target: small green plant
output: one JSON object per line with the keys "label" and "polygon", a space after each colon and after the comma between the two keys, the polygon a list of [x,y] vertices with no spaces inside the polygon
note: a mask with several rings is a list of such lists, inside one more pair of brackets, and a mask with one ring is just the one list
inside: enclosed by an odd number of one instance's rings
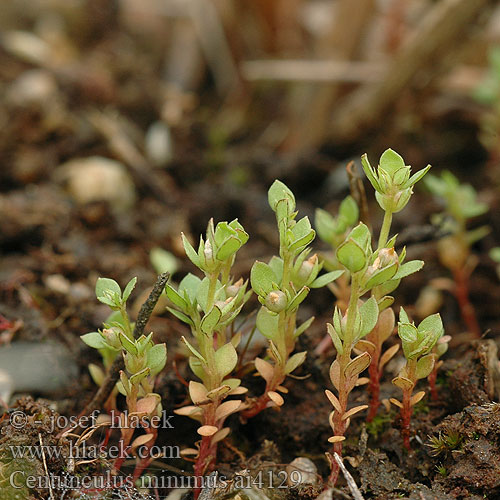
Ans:
{"label": "small green plant", "polygon": [[[115,413],[116,405],[113,401],[113,416],[117,415],[121,435],[120,440],[120,455],[115,459],[114,470],[118,471],[126,458],[141,446],[143,448],[135,468],[133,476],[136,480],[155,457],[148,453],[157,439],[157,427],[149,423],[154,416],[159,417],[162,411],[161,396],[153,392],[156,377],[163,369],[166,363],[167,351],[165,344],[154,344],[152,339],[153,333],[134,339],[133,326],[126,309],[126,303],[138,279],[133,278],[122,291],[117,281],[106,278],[98,278],[96,285],[96,296],[99,301],[109,306],[114,311],[103,330],[86,334],[81,337],[84,342],[91,347],[98,349],[102,356],[105,367],[109,367],[117,355],[123,355],[125,370],[120,371],[120,380],[116,385],[114,398],[117,390],[126,397],[127,411]],[[95,365],[89,368],[91,374],[98,385],[102,384],[105,374],[100,368]],[[133,439],[137,426],[132,423],[138,421],[145,432]]]}
{"label": "small green plant", "polygon": [[310,255],[311,251],[308,247],[315,237],[315,232],[312,228],[308,216],[296,221],[297,214],[294,195],[286,185],[277,179],[270,188],[268,194],[269,204],[275,213],[279,235],[279,257],[273,256],[268,264],[256,261],[251,270],[251,285],[262,306],[257,315],[256,325],[258,329],[269,341],[269,361],[259,358],[255,359],[255,368],[267,383],[264,392],[242,415],[246,418],[253,417],[269,405],[281,406],[284,400],[278,391],[287,392],[281,385],[287,376],[303,363],[306,357],[306,352],[292,354],[298,337],[309,327],[314,318],[310,318],[298,327],[296,318],[299,306],[307,296],[311,288],[319,288],[327,285],[342,275],[343,270],[335,270],[319,276],[322,266],[316,254]]}
{"label": "small green plant", "polygon": [[[334,435],[328,439],[333,445],[333,451],[339,455],[342,451],[342,442],[351,417],[369,406],[363,405],[348,409],[348,397],[354,387],[360,383],[359,375],[372,364],[372,357],[369,351],[374,351],[387,335],[392,317],[389,313],[385,313],[373,338],[374,342],[362,341],[377,326],[379,315],[393,303],[394,298],[387,295],[397,288],[401,279],[421,269],[423,262],[418,260],[404,263],[406,253],[404,249],[399,256],[394,249],[395,237],[389,238],[392,216],[404,208],[408,202],[413,191],[413,185],[424,176],[430,166],[410,177],[411,169],[397,153],[389,149],[381,157],[377,170],[372,169],[365,154],[362,158],[363,167],[368,178],[375,189],[377,201],[384,211],[384,218],[376,250],[372,250],[372,236],[367,226],[361,223],[356,226],[338,248],[336,254],[338,261],[350,274],[350,295],[348,307],[344,315],[336,306],[333,317],[333,323],[327,326],[337,353],[336,358],[330,368],[330,378],[337,391],[338,397],[327,389],[326,394],[334,409],[330,416],[330,422]],[[338,474],[337,462],[332,462],[332,470],[329,482],[335,484]],[[361,353],[352,360],[351,356],[355,345]],[[381,358],[376,360],[377,385],[379,374]],[[369,292],[371,296],[363,302],[362,297]],[[390,357],[390,352],[383,361]]]}
{"label": "small green plant", "polygon": [[193,339],[181,338],[190,353],[189,366],[199,381],[190,381],[189,394],[193,405],[177,409],[176,413],[188,416],[200,422],[198,432],[202,442],[197,444],[197,449],[185,450],[185,454],[191,452],[196,456],[195,473],[198,477],[211,471],[215,465],[218,443],[229,434],[229,427],[224,427],[224,422],[229,415],[246,407],[240,399],[224,400],[230,396],[244,394],[247,390],[238,378],[230,377],[238,362],[237,348],[242,334],[234,332],[234,322],[252,292],[246,290],[248,284],[241,279],[235,282],[230,273],[237,251],[248,241],[248,235],[238,221],[214,223],[212,219],[208,223],[206,238],[201,237],[197,252],[182,233],[182,239],[186,253],[191,261],[204,275],[203,280],[191,273],[184,277],[176,291],[170,284],[166,286],[166,293],[174,307],[168,307],[170,312],[190,326]]}
{"label": "small green plant", "polygon": [[478,202],[476,190],[469,184],[462,184],[451,172],[445,171],[439,177],[431,175],[426,177],[425,184],[430,191],[445,202],[445,213],[434,219],[443,229],[451,234],[442,238],[438,242],[438,252],[441,263],[452,272],[455,284],[453,288],[459,304],[462,317],[469,331],[477,338],[481,336],[481,330],[476,317],[475,311],[469,299],[469,278],[478,260],[472,255],[471,246],[486,235],[490,230],[484,226],[471,231],[467,230],[467,220],[487,212],[488,208],[486,204]]}
{"label": "small green plant", "polygon": [[[123,292],[116,281],[106,278],[99,278],[96,283],[95,292],[98,300],[108,306],[113,311],[103,325],[104,328],[94,332],[90,332],[81,336],[81,340],[89,346],[98,350],[102,358],[104,370],[96,364],[90,363],[88,368],[91,376],[96,385],[101,386],[105,378],[107,372],[115,359],[123,349],[123,345],[121,341],[121,335],[132,341],[133,339],[133,330],[134,326],[129,317],[126,309],[127,301],[137,282],[137,278],[133,278],[126,286]],[[119,390],[115,388],[108,399],[105,406],[108,411],[116,409],[116,396]]]}
{"label": "small green plant", "polygon": [[[350,289],[349,285],[350,281],[349,274],[338,261],[336,257],[336,250],[343,242],[347,235],[358,221],[359,217],[359,209],[353,197],[349,195],[340,203],[338,215],[335,217],[325,210],[317,208],[315,214],[315,227],[319,238],[330,246],[330,251],[321,255],[325,268],[329,271],[344,270],[344,273],[338,277],[335,281],[328,284],[328,288],[332,291],[336,299],[336,304],[340,309],[343,314],[347,308],[350,295]],[[323,354],[328,347],[331,346],[331,337],[327,334],[314,350],[317,355]]]}
{"label": "small green plant", "polygon": [[392,383],[402,390],[403,394],[402,402],[394,398],[389,400],[400,408],[402,436],[405,447],[410,451],[410,425],[413,408],[425,395],[425,391],[420,391],[413,395],[413,391],[416,386],[418,380],[428,377],[434,367],[436,355],[431,352],[439,339],[443,336],[444,330],[440,315],[434,314],[424,319],[417,327],[411,323],[405,310],[401,307],[398,328],[398,334],[401,339],[403,350],[406,360],[406,364],[401,370],[398,376],[393,379]]}

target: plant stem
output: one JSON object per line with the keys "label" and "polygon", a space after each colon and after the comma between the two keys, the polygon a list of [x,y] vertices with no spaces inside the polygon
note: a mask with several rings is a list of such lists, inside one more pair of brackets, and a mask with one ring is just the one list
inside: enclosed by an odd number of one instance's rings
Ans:
{"label": "plant stem", "polygon": [[462,318],[468,329],[476,339],[481,337],[481,330],[476,317],[475,310],[469,298],[469,294],[468,277],[461,266],[452,270],[456,287],[455,293],[459,305]]}
{"label": "plant stem", "polygon": [[379,395],[380,397],[380,378],[381,374],[379,370],[379,364],[380,350],[377,345],[377,348],[373,354],[372,357],[369,368],[369,375],[370,381],[368,389],[369,389],[370,396],[369,407],[370,405],[369,412],[367,418],[367,422],[372,422],[376,415],[380,404]]}
{"label": "plant stem", "polygon": [[437,377],[437,373],[438,369],[437,364],[437,360],[431,372],[428,377],[428,380],[430,388],[430,392],[432,401],[437,401],[439,398],[436,385]]}
{"label": "plant stem", "polygon": [[411,451],[410,439],[411,429],[410,424],[413,410],[411,402],[412,391],[416,384],[416,378],[415,374],[417,362],[416,359],[408,359],[406,367],[407,373],[407,377],[413,384],[411,388],[403,390],[403,406],[401,410],[402,427],[401,434],[403,438],[403,444],[408,451]]}
{"label": "plant stem", "polygon": [[387,243],[389,235],[391,225],[392,221],[392,215],[393,215],[391,211],[385,211],[384,216],[383,223],[380,232],[378,243],[378,250],[385,247]]}
{"label": "plant stem", "polygon": [[[351,390],[345,376],[345,370],[347,365],[351,360],[351,354],[354,338],[354,327],[357,313],[359,296],[360,292],[359,287],[359,277],[357,272],[352,275],[351,292],[347,313],[346,328],[343,341],[343,353],[339,356],[337,353],[337,359],[340,369],[339,389],[338,389],[341,412],[335,410],[333,419],[335,436],[344,436],[347,422],[343,417],[347,410],[348,397]],[[329,480],[331,486],[335,485],[339,471],[339,467],[336,462],[332,462],[332,468]],[[342,441],[333,443],[333,452],[341,456],[343,445]]]}

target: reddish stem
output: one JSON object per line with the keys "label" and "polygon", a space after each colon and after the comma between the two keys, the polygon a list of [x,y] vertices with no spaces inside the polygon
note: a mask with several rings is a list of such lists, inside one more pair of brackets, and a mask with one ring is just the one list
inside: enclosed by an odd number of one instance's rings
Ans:
{"label": "reddish stem", "polygon": [[429,375],[428,380],[430,388],[430,392],[432,401],[436,401],[440,398],[439,397],[436,385],[437,377],[437,370],[438,372],[437,362],[436,362],[433,369]]}
{"label": "reddish stem", "polygon": [[369,411],[367,418],[367,422],[372,422],[376,415],[380,404],[380,380],[381,374],[379,370],[379,356],[380,352],[378,351],[373,353],[371,361],[369,368],[369,375],[370,381],[368,389],[370,394]]}
{"label": "reddish stem", "polygon": [[267,407],[267,403],[271,400],[267,394],[267,389],[266,392],[260,396],[252,406],[246,410],[240,413],[241,418],[245,420],[253,417],[257,415]]}
{"label": "reddish stem", "polygon": [[[347,410],[347,402],[349,393],[347,391],[346,382],[344,376],[342,381],[344,386],[344,390],[339,392],[339,400],[342,410],[342,412],[335,411],[333,419],[334,429],[334,436],[344,436],[346,429],[346,424],[347,420],[343,420],[343,416]],[[339,465],[334,459],[331,464],[331,472],[328,481],[328,485],[331,487],[335,486],[339,473]],[[341,458],[343,447],[343,441],[333,443],[333,453],[337,453]]]}
{"label": "reddish stem", "polygon": [[140,477],[146,468],[147,468],[155,458],[150,456],[150,451],[155,443],[157,438],[158,432],[157,428],[153,427],[146,427],[145,429],[147,434],[153,434],[153,439],[145,445],[144,445],[147,456],[144,454],[137,464],[134,470],[133,479],[134,482]]}
{"label": "reddish stem", "polygon": [[462,318],[468,329],[476,339],[481,337],[481,330],[476,317],[475,310],[469,298],[469,291],[468,276],[463,268],[457,268],[453,270],[453,274],[456,285],[455,293],[460,309]]}
{"label": "reddish stem", "polygon": [[402,427],[401,434],[403,438],[403,443],[407,450],[411,452],[410,439],[410,425],[412,413],[411,398],[411,390],[403,390],[403,406],[401,410]]}
{"label": "reddish stem", "polygon": [[[213,436],[203,436],[201,442],[199,454],[194,467],[195,478],[201,477],[205,474],[211,472],[215,466],[216,462],[217,447],[217,443],[213,444],[212,443]],[[215,417],[215,402],[209,406],[205,408],[203,416],[203,425],[207,425],[216,426]],[[201,492],[201,488],[197,487],[194,490],[194,498],[197,499]]]}

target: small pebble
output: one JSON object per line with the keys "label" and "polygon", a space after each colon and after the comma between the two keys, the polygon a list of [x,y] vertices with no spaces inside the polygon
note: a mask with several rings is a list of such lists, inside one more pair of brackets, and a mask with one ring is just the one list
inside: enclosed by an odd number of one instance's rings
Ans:
{"label": "small pebble", "polygon": [[19,341],[0,347],[0,396],[6,403],[14,392],[25,392],[49,395],[64,389],[76,380],[78,373],[78,368],[71,354],[63,344],[51,342],[42,343],[36,342],[23,342]]}
{"label": "small pebble", "polygon": [[172,142],[169,127],[164,122],[158,121],[150,125],[145,137],[145,148],[148,159],[152,162],[153,165],[161,167],[168,163],[172,157]]}
{"label": "small pebble", "polygon": [[62,165],[59,170],[59,175],[61,179],[67,182],[67,188],[70,194],[76,202],[83,205],[91,202],[102,201],[108,202],[114,211],[126,211],[132,207],[136,199],[135,186],[125,166],[120,162],[102,157],[95,156],[87,158],[72,160]]}
{"label": "small pebble", "polygon": [[318,480],[317,468],[310,458],[302,457],[296,457],[286,468],[288,486],[297,486],[300,484],[309,484],[313,485],[317,484]]}

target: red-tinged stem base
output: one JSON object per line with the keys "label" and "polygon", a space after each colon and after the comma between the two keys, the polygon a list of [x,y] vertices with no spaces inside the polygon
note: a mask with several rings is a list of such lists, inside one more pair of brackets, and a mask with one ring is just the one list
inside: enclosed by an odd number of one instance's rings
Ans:
{"label": "red-tinged stem base", "polygon": [[438,363],[436,363],[433,369],[430,374],[429,373],[428,379],[430,390],[431,400],[434,401],[438,401],[439,399],[439,395],[437,389],[436,383],[437,379],[437,373],[438,369],[436,365]]}
{"label": "red-tinged stem base", "polygon": [[401,417],[402,423],[401,434],[403,439],[403,443],[405,447],[408,451],[411,451],[410,439],[411,431],[411,427],[410,427],[412,412],[413,411],[410,400],[411,400],[411,391],[406,391],[406,389],[403,393],[403,406],[401,409]]}
{"label": "red-tinged stem base", "polygon": [[367,422],[372,422],[377,414],[378,409],[380,405],[380,373],[378,369],[378,359],[374,360],[372,357],[372,361],[369,367],[369,375],[370,381],[368,389],[370,395],[369,408],[369,412],[367,418]]}
{"label": "red-tinged stem base", "polygon": [[453,270],[453,275],[456,285],[455,295],[456,295],[459,305],[463,321],[466,325],[468,330],[473,334],[475,338],[481,338],[481,330],[476,315],[475,310],[469,298],[469,291],[468,276],[461,267]]}
{"label": "red-tinged stem base", "polygon": [[255,404],[246,410],[240,413],[240,415],[243,420],[247,420],[257,415],[267,407],[267,403],[271,400],[267,394],[267,389],[266,393],[262,395],[256,400]]}

